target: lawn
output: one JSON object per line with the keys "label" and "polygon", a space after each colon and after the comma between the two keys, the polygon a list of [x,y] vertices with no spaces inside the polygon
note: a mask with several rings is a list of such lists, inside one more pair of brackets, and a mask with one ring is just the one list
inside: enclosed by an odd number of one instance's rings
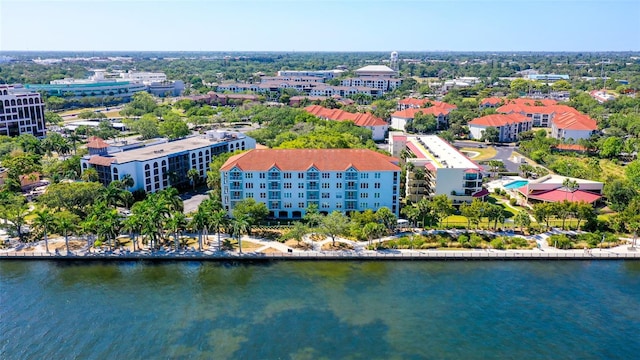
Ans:
{"label": "lawn", "polygon": [[[495,157],[497,153],[494,147],[480,148],[462,147],[464,148],[460,148],[460,152],[466,152],[471,153],[469,157],[475,161],[483,161],[491,159]],[[476,152],[478,155],[473,156]]]}

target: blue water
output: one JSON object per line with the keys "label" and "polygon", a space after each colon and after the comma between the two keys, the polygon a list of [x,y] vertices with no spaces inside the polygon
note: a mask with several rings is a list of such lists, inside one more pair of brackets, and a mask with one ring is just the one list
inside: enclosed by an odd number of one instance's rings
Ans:
{"label": "blue water", "polygon": [[640,354],[640,262],[606,261],[559,262],[282,262],[263,265],[229,265],[209,263],[175,263],[158,265],[139,263],[68,265],[49,262],[0,262],[0,359],[282,359],[342,359],[633,359]]}
{"label": "blue water", "polygon": [[516,189],[524,186],[528,184],[528,181],[524,180],[518,180],[509,183],[505,185],[504,186],[505,189]]}

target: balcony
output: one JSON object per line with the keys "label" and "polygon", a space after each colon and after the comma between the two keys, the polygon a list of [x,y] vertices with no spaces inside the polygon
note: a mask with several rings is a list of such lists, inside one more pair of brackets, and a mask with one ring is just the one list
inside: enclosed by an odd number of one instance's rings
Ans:
{"label": "balcony", "polygon": [[307,184],[307,189],[310,190],[319,190],[319,183],[315,182],[311,182]]}
{"label": "balcony", "polygon": [[270,190],[280,190],[280,183],[278,182],[270,182],[268,188]]}

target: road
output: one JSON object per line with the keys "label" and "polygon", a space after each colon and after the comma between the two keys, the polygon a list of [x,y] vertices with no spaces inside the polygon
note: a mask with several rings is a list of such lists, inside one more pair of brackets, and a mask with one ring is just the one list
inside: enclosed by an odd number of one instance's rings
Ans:
{"label": "road", "polygon": [[209,197],[208,190],[205,186],[204,188],[196,189],[196,193],[191,192],[182,194],[180,196],[183,200],[184,210],[182,211],[186,214],[197,210],[198,207],[201,202]]}

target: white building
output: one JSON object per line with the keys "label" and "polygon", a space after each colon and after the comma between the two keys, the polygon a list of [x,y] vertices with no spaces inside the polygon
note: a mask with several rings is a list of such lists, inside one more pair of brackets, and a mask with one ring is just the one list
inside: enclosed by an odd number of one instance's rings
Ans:
{"label": "white building", "polygon": [[389,151],[395,156],[400,156],[403,151],[410,156],[406,157],[407,166],[413,170],[407,171],[406,188],[406,198],[414,203],[425,197],[432,197],[437,195],[446,194],[456,205],[465,202],[470,202],[475,198],[484,198],[489,192],[482,187],[483,172],[480,167],[461,153],[446,141],[435,135],[419,136],[404,135],[400,132],[391,132],[389,138]]}
{"label": "white building", "polygon": [[597,122],[589,117],[590,116],[574,113],[565,113],[554,116],[551,122],[551,136],[557,139],[573,139],[574,141],[580,139],[588,139],[597,132],[598,128]]}
{"label": "white building", "polygon": [[521,132],[532,130],[533,123],[532,119],[521,114],[515,113],[510,114],[494,114],[485,116],[471,120],[468,124],[469,130],[472,138],[478,140],[482,138],[486,129],[489,127],[493,127],[497,129],[499,133],[498,142],[512,142],[517,141]]}
{"label": "white building", "polygon": [[371,150],[359,149],[292,149],[288,150],[269,149],[265,150],[254,150],[232,157],[221,167],[222,201],[226,210],[231,213],[236,203],[247,198],[252,198],[267,205],[272,218],[302,218],[310,205],[316,205],[321,212],[328,213],[336,210],[344,212],[374,210],[385,206],[398,216],[399,208],[400,169],[397,164],[398,160]]}
{"label": "white building", "polygon": [[29,91],[18,85],[0,85],[0,135],[13,136],[17,136],[23,134],[31,134],[37,137],[43,137],[46,133],[44,114],[44,103],[39,93]]}
{"label": "white building", "polygon": [[368,65],[354,71],[358,77],[365,78],[365,77],[384,78],[395,78],[398,74],[398,72],[384,65]]}
{"label": "white building", "polygon": [[302,76],[317,77],[325,79],[331,79],[340,76],[345,70],[339,70],[335,69],[333,70],[282,70],[277,72],[277,76]]}
{"label": "white building", "polygon": [[255,148],[255,140],[241,133],[233,132],[212,131],[203,136],[195,136],[129,150],[109,153],[107,149],[111,146],[97,137],[88,142],[89,154],[81,159],[81,167],[83,172],[89,168],[95,168],[98,173],[99,181],[107,186],[111,181],[121,179],[128,173],[134,179],[134,185],[128,190],[133,191],[141,189],[147,192],[155,192],[166,188],[171,185],[175,187],[189,185],[189,180],[186,175],[189,170],[193,168],[197,169],[202,179],[206,178],[209,165],[215,156],[222,153],[251,149]]}
{"label": "white building", "polygon": [[388,78],[382,77],[361,77],[359,78],[348,78],[341,81],[341,86],[354,87],[359,87],[374,88],[382,91],[383,92],[391,91],[399,87],[402,83],[401,79]]}

